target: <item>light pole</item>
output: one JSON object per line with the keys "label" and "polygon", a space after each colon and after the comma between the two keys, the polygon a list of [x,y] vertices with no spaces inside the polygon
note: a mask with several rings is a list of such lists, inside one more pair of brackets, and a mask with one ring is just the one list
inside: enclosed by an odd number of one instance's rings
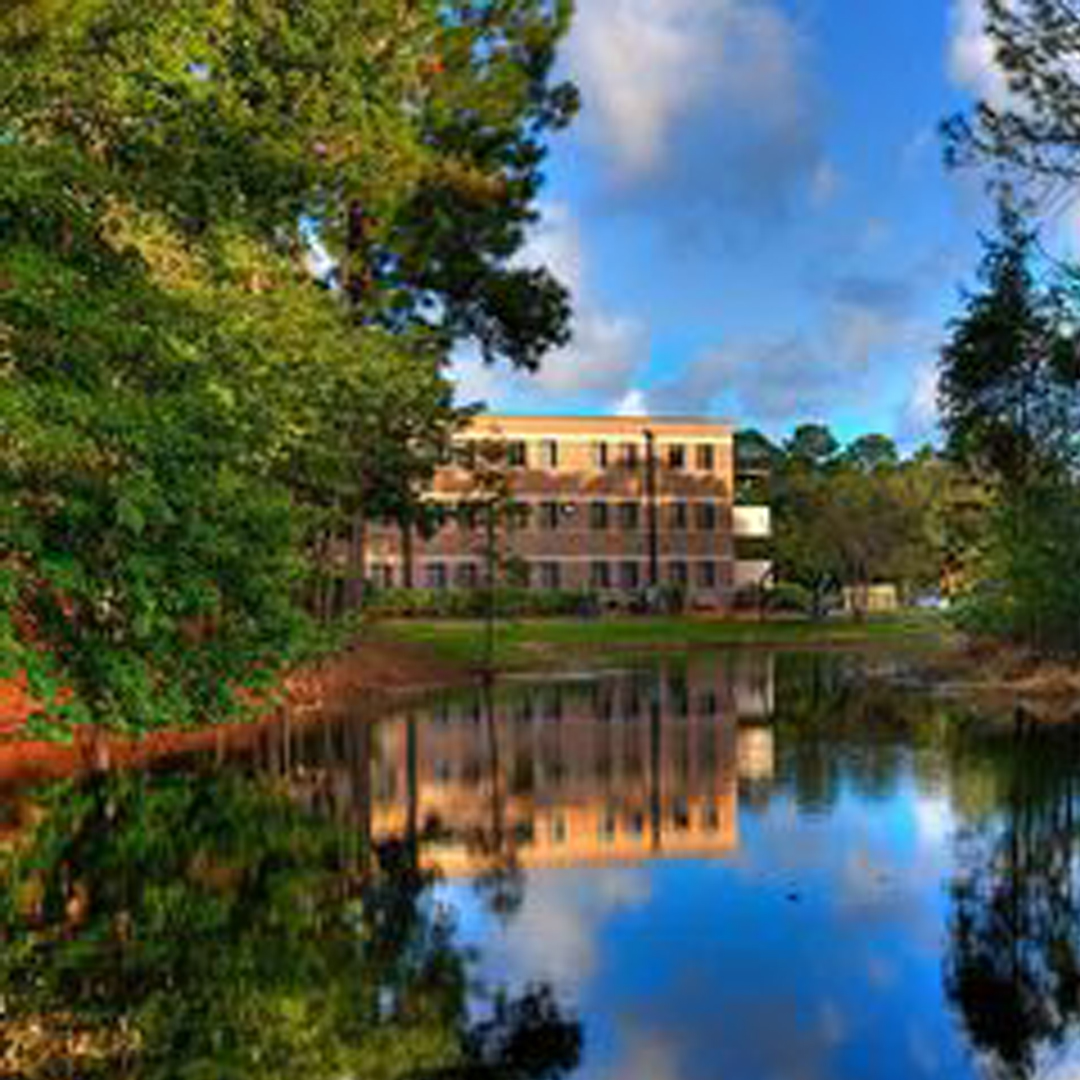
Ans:
{"label": "light pole", "polygon": [[645,462],[647,535],[649,567],[649,585],[654,594],[659,585],[659,552],[656,457],[655,452],[655,434],[647,428],[644,432],[646,448],[646,458]]}

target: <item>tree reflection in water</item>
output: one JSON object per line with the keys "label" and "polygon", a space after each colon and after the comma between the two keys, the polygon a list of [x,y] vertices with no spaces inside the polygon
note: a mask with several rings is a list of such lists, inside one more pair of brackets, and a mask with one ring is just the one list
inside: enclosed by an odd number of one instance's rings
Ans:
{"label": "tree reflection in water", "polygon": [[479,1020],[466,954],[456,946],[451,919],[429,899],[428,878],[417,870],[410,843],[385,843],[369,858],[362,842],[296,807],[277,786],[234,772],[203,775],[107,775],[51,789],[42,796],[42,818],[3,859],[0,966],[0,1073],[31,1078],[117,1076],[125,1077],[402,1078],[557,1078],[570,1072],[580,1060],[581,1031],[543,986],[489,999]]}
{"label": "tree reflection in water", "polygon": [[975,1049],[986,1057],[995,1076],[1028,1077],[1037,1074],[1041,1060],[1075,1038],[1080,1014],[1080,894],[1078,890],[1077,765],[1080,734],[1075,727],[1025,732],[1021,715],[1013,736],[979,740],[966,747],[953,769],[963,826],[957,838],[957,872],[950,886],[953,902],[944,981]]}

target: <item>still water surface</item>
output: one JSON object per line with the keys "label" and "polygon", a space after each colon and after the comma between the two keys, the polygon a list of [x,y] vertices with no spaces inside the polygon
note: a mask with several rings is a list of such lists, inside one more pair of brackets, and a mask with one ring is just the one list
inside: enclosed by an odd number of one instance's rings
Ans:
{"label": "still water surface", "polygon": [[899,660],[732,651],[628,671],[503,685],[489,693],[454,695],[368,725],[344,713],[321,722],[286,725],[215,756],[172,761],[144,776],[106,777],[8,798],[0,1003],[0,1076],[527,1077],[633,1080],[1080,1076],[1080,905],[1076,808],[1080,729],[986,715],[910,685]]}

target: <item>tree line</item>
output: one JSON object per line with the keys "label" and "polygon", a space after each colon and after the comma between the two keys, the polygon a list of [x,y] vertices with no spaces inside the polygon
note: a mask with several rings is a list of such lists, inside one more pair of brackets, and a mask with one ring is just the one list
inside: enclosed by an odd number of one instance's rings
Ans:
{"label": "tree line", "polygon": [[191,0],[13,0],[0,15],[0,676],[23,672],[53,718],[136,727],[224,717],[310,646],[317,620],[334,609],[333,565],[342,550],[355,552],[367,516],[410,523],[419,511],[416,496],[467,413],[454,402],[445,367],[452,347],[468,344],[489,360],[531,369],[569,334],[568,293],[546,270],[523,268],[514,259],[533,221],[549,134],[569,123],[578,105],[575,88],[552,77],[556,49],[571,19],[570,0],[392,0],[231,3]]}

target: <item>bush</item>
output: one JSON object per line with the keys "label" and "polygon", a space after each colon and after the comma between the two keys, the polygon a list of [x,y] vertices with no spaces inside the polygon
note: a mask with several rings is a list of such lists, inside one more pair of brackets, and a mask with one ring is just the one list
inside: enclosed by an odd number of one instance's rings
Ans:
{"label": "bush", "polygon": [[[473,619],[486,617],[489,609],[489,595],[486,589],[381,589],[371,594],[365,609],[371,615],[392,618],[450,618]],[[593,593],[586,591],[552,590],[533,590],[521,588],[501,587],[495,590],[494,611],[499,618],[574,616],[593,616],[600,610],[599,598]]]}
{"label": "bush", "polygon": [[793,612],[804,614],[811,614],[814,606],[812,592],[803,586],[793,582],[780,582],[765,593],[765,605],[770,611]]}

